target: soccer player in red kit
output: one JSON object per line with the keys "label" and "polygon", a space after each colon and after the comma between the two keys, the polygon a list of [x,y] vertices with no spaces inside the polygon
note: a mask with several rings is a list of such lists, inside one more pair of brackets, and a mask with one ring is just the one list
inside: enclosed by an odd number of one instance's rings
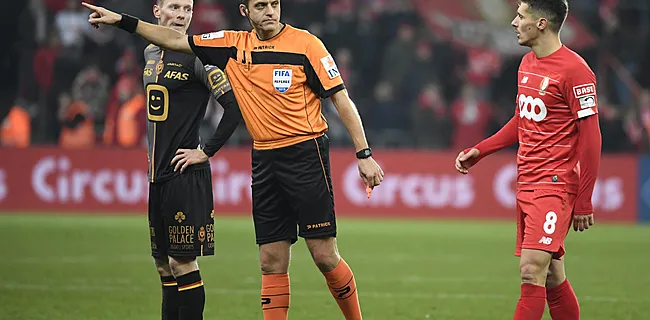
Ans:
{"label": "soccer player in red kit", "polygon": [[469,168],[488,155],[519,141],[517,160],[518,169],[517,186],[517,238],[515,255],[520,257],[521,295],[514,316],[514,320],[541,320],[547,303],[553,320],[575,320],[580,318],[579,305],[575,294],[566,277],[562,258],[565,252],[564,242],[572,223],[574,230],[584,231],[594,223],[591,198],[600,162],[601,134],[599,129],[595,75],[583,59],[561,43],[559,33],[568,13],[567,0],[521,0],[512,24],[516,31],[519,44],[533,49],[522,58],[518,73],[517,107],[513,118],[495,135],[460,153],[456,160],[456,169],[465,175]]}

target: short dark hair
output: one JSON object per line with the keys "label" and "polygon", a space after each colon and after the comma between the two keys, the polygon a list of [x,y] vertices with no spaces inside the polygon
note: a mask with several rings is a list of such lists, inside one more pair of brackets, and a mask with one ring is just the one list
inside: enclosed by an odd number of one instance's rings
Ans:
{"label": "short dark hair", "polygon": [[241,5],[248,6],[249,0],[238,0],[238,3]]}
{"label": "short dark hair", "polygon": [[559,32],[567,18],[569,9],[567,0],[520,0],[520,2],[528,5],[530,12],[534,15],[546,18],[549,22],[549,28],[555,32]]}

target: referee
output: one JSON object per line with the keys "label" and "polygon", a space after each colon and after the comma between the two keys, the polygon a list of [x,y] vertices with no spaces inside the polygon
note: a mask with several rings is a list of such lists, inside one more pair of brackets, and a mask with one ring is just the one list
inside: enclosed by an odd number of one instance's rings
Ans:
{"label": "referee", "polygon": [[290,246],[300,237],[304,238],[315,263],[323,274],[330,290],[346,319],[362,319],[353,272],[339,255],[336,244],[336,225],[333,190],[331,182],[328,139],[325,134],[329,127],[321,112],[321,99],[331,98],[356,147],[360,175],[370,190],[381,183],[384,174],[372,157],[357,110],[347,93],[336,64],[321,41],[310,33],[280,22],[280,0],[244,0],[239,2],[239,12],[248,19],[254,29],[249,32],[222,31],[196,36],[187,36],[175,30],[142,22],[133,17],[115,13],[100,7],[83,4],[93,11],[88,21],[95,26],[101,24],[114,25],[169,50],[196,55],[204,64],[215,65],[226,72],[231,83],[249,132],[254,140],[252,156],[252,180],[253,216],[262,272],[262,308],[265,320],[287,319],[290,299],[290,283],[288,273]]}

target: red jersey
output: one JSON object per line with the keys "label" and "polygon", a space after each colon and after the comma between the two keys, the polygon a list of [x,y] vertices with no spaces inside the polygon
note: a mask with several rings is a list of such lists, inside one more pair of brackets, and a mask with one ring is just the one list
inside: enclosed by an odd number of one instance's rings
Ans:
{"label": "red jersey", "polygon": [[518,172],[518,189],[549,189],[569,192],[574,194],[578,192],[580,175],[578,146],[578,119],[596,115],[598,102],[596,91],[596,76],[581,56],[564,46],[549,56],[538,58],[532,51],[523,57],[518,73],[518,90],[517,101],[518,105],[515,116],[518,122],[518,134],[519,148],[517,156]]}

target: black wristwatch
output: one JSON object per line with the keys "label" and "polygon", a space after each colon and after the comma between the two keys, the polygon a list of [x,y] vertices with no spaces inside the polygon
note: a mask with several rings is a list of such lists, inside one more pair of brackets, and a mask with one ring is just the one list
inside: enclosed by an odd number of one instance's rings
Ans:
{"label": "black wristwatch", "polygon": [[371,148],[365,148],[367,149],[363,149],[357,152],[356,155],[357,159],[366,159],[372,156],[372,152]]}

